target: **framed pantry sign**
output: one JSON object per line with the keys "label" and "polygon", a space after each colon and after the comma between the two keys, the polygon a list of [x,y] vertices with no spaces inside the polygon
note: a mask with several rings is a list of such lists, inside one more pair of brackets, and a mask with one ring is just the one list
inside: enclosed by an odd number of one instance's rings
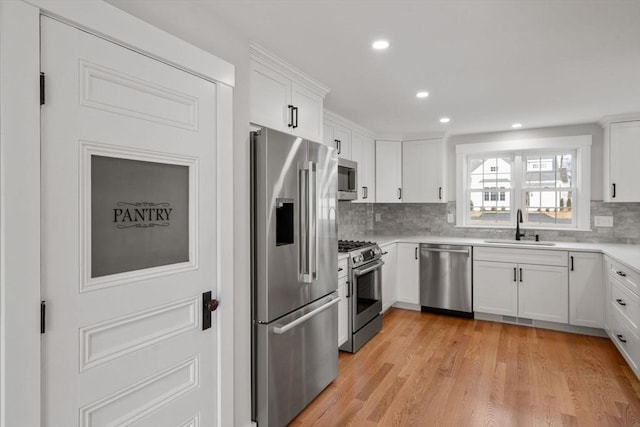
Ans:
{"label": "framed pantry sign", "polygon": [[90,249],[90,279],[122,273],[188,262],[190,257],[190,165],[140,160],[91,154],[90,159]]}

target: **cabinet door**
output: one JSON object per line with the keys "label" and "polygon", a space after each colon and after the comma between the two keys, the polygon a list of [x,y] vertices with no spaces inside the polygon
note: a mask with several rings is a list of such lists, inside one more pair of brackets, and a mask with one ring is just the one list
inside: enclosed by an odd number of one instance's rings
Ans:
{"label": "cabinet door", "polygon": [[519,289],[518,308],[518,317],[561,323],[568,323],[568,272],[566,267],[539,265],[518,264],[518,285]]}
{"label": "cabinet door", "polygon": [[385,264],[382,267],[382,310],[385,311],[396,301],[397,297],[397,244],[386,245],[381,248],[383,254],[382,259]]}
{"label": "cabinet door", "polygon": [[402,143],[402,164],[403,202],[422,203],[436,203],[444,201],[443,188],[443,160],[442,156],[443,148],[441,139],[434,139],[431,140],[406,141]]}
{"label": "cabinet door", "polygon": [[478,312],[511,316],[517,317],[518,313],[518,297],[517,268],[516,264],[484,261],[474,261],[473,266],[473,303],[474,311]]}
{"label": "cabinet door", "polygon": [[597,253],[575,252],[569,252],[569,261],[569,323],[573,325],[600,328],[604,328],[604,313],[605,301],[603,267],[603,259],[602,254]]}
{"label": "cabinet door", "polygon": [[358,163],[358,174],[357,178],[358,186],[358,199],[353,203],[370,203],[375,201],[374,165],[375,149],[375,144],[373,140],[356,132],[352,132],[351,147],[351,159]]}
{"label": "cabinet door", "polygon": [[290,79],[258,63],[252,62],[251,65],[250,88],[250,121],[256,124],[269,127],[284,132],[291,133],[292,129],[288,126],[290,122],[290,117],[288,105],[290,104],[292,83]]}
{"label": "cabinet door", "polygon": [[419,304],[419,244],[399,243],[397,245],[398,256],[397,275],[397,301],[412,304]]}
{"label": "cabinet door", "polygon": [[362,174],[363,182],[360,188],[364,187],[363,191],[364,195],[363,201],[370,203],[376,201],[376,197],[375,189],[376,191],[375,176],[375,141],[367,138],[362,141],[361,153],[362,151],[361,159],[364,170]]}
{"label": "cabinet door", "polygon": [[338,306],[338,346],[342,345],[347,341],[348,337],[348,310],[349,302],[347,297],[347,286],[349,285],[346,276],[339,278],[338,281],[338,292],[340,299]]}
{"label": "cabinet door", "polygon": [[402,165],[401,142],[397,141],[379,141],[376,141],[375,165],[376,197],[376,202],[393,203],[398,203],[402,201]]}
{"label": "cabinet door", "polygon": [[352,159],[351,154],[351,130],[339,125],[336,128],[335,137],[338,141],[338,157],[350,160]]}
{"label": "cabinet door", "polygon": [[292,130],[293,134],[303,137],[303,138],[318,142],[322,142],[323,116],[323,100],[321,96],[293,82],[292,85],[291,104],[297,108],[295,122],[297,127]]}
{"label": "cabinet door", "polygon": [[637,164],[640,158],[640,121],[632,121],[634,122],[612,123],[610,126],[609,144],[610,162],[609,168],[610,174],[610,188],[608,189],[611,202],[640,202],[640,169]]}

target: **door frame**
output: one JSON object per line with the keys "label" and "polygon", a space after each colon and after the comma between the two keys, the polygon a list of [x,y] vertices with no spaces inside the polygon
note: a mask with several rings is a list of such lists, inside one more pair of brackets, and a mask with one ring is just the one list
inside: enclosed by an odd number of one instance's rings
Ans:
{"label": "door frame", "polygon": [[40,249],[40,117],[38,76],[40,71],[40,15],[49,16],[217,84],[217,225],[217,287],[214,291],[221,303],[217,313],[217,407],[218,425],[234,425],[234,373],[233,207],[233,93],[235,70],[233,65],[100,0],[85,0],[78,2],[59,0],[1,0],[0,5],[0,347],[0,427],[19,425],[41,425]]}

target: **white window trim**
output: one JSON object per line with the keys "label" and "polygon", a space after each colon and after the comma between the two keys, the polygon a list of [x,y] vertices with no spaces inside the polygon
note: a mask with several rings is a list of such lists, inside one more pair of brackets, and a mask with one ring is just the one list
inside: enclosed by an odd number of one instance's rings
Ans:
{"label": "white window trim", "polygon": [[[457,174],[456,185],[456,226],[472,228],[510,229],[515,227],[515,223],[508,225],[479,225],[467,223],[465,196],[467,191],[468,157],[480,155],[502,155],[506,154],[517,155],[531,151],[543,151],[576,150],[574,186],[578,203],[572,206],[575,213],[575,224],[571,227],[565,227],[543,226],[539,224],[522,227],[538,230],[590,231],[591,171],[591,155],[592,135],[586,135],[575,136],[488,142],[456,145],[456,170]],[[517,166],[513,171],[514,187],[514,200],[518,200],[522,205],[521,171]],[[512,223],[516,216],[512,211]]]}

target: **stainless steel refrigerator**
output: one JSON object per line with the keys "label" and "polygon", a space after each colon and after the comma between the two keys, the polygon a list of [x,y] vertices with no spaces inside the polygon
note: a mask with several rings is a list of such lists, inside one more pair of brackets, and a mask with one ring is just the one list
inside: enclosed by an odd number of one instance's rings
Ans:
{"label": "stainless steel refrigerator", "polygon": [[337,154],[334,148],[266,128],[259,131],[251,133],[252,167],[252,414],[259,427],[278,427],[286,425],[337,376],[338,345],[337,328],[337,304],[339,300],[337,292]]}

